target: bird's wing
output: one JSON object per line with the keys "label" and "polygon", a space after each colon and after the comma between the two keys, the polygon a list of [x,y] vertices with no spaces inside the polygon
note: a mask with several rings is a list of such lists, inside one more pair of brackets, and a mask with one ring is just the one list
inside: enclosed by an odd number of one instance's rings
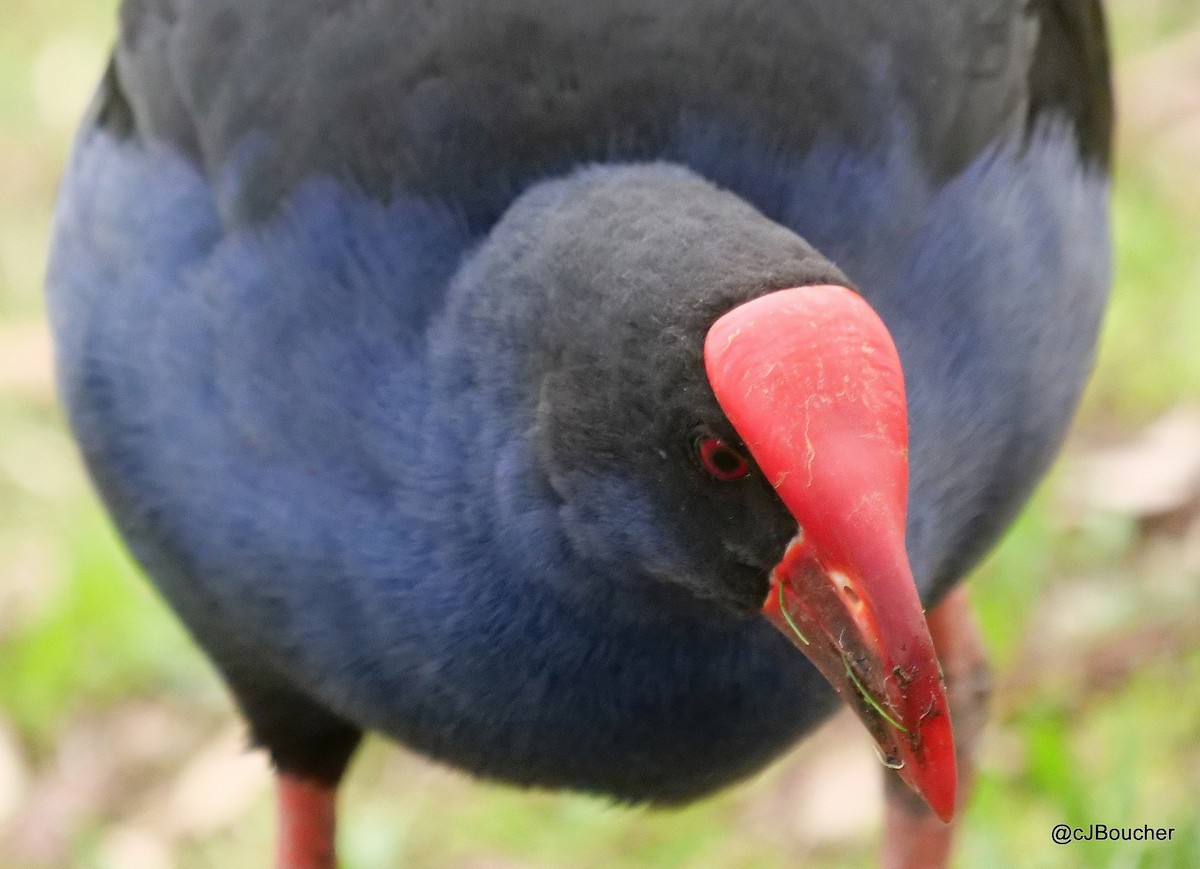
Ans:
{"label": "bird's wing", "polygon": [[1072,121],[1083,155],[1107,164],[1110,158],[1114,109],[1105,18],[1100,0],[1033,0],[1029,11],[1037,23],[1037,40],[1028,76],[1030,100],[1029,126],[1044,112],[1063,114]]}
{"label": "bird's wing", "polygon": [[940,0],[820,2],[816,0],[661,0],[651,4],[626,0],[565,4],[556,0],[405,2],[316,0],[128,0],[122,9],[120,37],[97,112],[100,123],[121,133],[171,141],[214,174],[235,163],[246,178],[236,209],[249,214],[268,212],[299,179],[324,172],[343,176],[384,197],[399,189],[458,200],[468,212],[494,215],[506,202],[490,202],[530,178],[586,160],[668,158],[675,125],[683,118],[754,131],[773,148],[797,156],[822,139],[835,138],[855,148],[888,143],[898,125],[908,127],[930,172],[949,178],[992,142],[1025,136],[1039,117],[1050,110],[1071,119],[1084,155],[1107,157],[1111,111],[1102,11],[1097,0]]}

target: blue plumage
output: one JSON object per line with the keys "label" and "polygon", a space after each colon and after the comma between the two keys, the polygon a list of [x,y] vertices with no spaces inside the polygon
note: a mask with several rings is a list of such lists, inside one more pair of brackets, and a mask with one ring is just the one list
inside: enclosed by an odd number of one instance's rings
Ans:
{"label": "blue plumage", "polygon": [[629,164],[618,142],[603,163],[556,179],[514,178],[502,232],[450,198],[397,194],[385,202],[342,179],[320,174],[303,181],[263,221],[246,222],[222,204],[241,197],[236,162],[209,177],[184,152],[91,129],[82,135],[58,210],[50,290],[63,394],[91,469],[127,540],[237,691],[295,688],[338,716],[485,775],[526,783],[600,790],[627,799],[679,800],[757,770],[830,711],[833,697],[816,674],[765,622],[642,580],[643,570],[691,570],[686,540],[665,523],[645,476],[588,471],[582,516],[540,470],[538,396],[528,380],[529,347],[556,328],[537,301],[545,272],[511,251],[551,236],[563,203],[638,179],[732,209],[702,178],[799,235],[840,268],[885,319],[899,347],[909,389],[912,475],[909,551],[919,589],[931,601],[962,575],[1002,529],[1054,452],[1086,374],[1107,282],[1106,181],[1081,163],[1073,131],[1051,116],[1024,143],[998,141],[946,182],[922,167],[907,120],[898,113],[887,145],[857,148],[832,136],[798,158],[773,149],[765,140],[687,115],[650,163]]}

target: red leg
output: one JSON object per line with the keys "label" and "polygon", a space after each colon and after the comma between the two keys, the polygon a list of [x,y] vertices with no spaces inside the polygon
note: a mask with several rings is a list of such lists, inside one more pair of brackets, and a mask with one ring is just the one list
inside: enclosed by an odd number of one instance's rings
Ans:
{"label": "red leg", "polygon": [[277,869],[336,869],[335,848],[336,785],[330,785],[315,779],[301,777],[281,771],[277,777],[278,830]]}
{"label": "red leg", "polygon": [[[961,812],[970,794],[981,733],[986,722],[986,707],[990,692],[989,670],[984,646],[964,588],[958,588],[950,592],[928,616],[929,629],[944,672],[957,752],[958,783],[956,816]],[[948,866],[953,842],[954,824],[943,824],[896,775],[889,773],[886,780],[886,800],[883,869],[944,869]]]}

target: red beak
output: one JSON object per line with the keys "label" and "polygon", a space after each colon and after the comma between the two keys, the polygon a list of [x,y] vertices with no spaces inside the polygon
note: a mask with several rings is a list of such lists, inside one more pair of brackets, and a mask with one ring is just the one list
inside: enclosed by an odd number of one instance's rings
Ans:
{"label": "red beak", "polygon": [[903,378],[897,351],[883,322],[862,298],[842,286],[813,286],[772,292],[729,311],[710,328],[704,349],[707,374],[717,400],[760,467],[801,528],[774,572],[764,614],[806,655],[858,715],[876,741],[882,757],[947,822],[954,813],[956,785],[954,746],[941,671],[909,566],[904,545],[907,487],[907,421]]}

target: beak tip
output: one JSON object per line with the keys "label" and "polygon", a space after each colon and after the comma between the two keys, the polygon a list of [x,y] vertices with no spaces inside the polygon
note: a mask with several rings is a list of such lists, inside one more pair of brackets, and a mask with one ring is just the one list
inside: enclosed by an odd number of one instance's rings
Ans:
{"label": "beak tip", "polygon": [[944,823],[949,824],[954,818],[956,807],[955,783],[952,781],[948,787],[929,791],[925,795],[929,805],[936,816]]}
{"label": "beak tip", "polygon": [[957,797],[957,775],[955,750],[949,716],[943,714],[925,722],[920,730],[921,748],[914,761],[912,774],[904,778],[923,798],[937,817],[945,823],[950,823],[955,814]]}
{"label": "beak tip", "polygon": [[945,799],[931,799],[929,804],[935,815],[945,824],[949,824],[953,821],[955,813],[955,801],[953,789]]}

